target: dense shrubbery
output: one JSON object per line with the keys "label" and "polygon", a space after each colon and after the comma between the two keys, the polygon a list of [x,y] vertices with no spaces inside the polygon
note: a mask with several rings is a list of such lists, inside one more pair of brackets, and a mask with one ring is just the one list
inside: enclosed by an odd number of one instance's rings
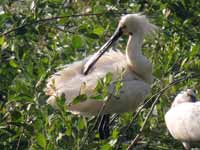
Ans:
{"label": "dense shrubbery", "polygon": [[[66,149],[102,149],[104,150],[113,149],[120,145],[123,150],[127,148],[131,140],[135,137],[143,123],[146,115],[149,111],[150,104],[146,106],[124,134],[124,130],[132,120],[132,113],[127,113],[117,116],[111,127],[112,131],[110,138],[102,141],[98,139],[98,134],[93,132],[89,132],[94,126],[95,119],[75,116],[66,111],[62,104],[63,100],[60,100],[60,109],[54,110],[45,103],[46,97],[43,90],[45,86],[45,79],[55,71],[56,67],[81,59],[97,50],[113,32],[122,13],[128,13],[143,12],[161,29],[155,39],[149,38],[145,41],[143,48],[144,54],[150,59],[154,66],[154,70],[155,80],[152,86],[152,92],[150,96],[158,92],[169,84],[177,79],[200,73],[200,57],[199,53],[200,49],[200,1],[188,0],[168,0],[159,2],[154,0],[146,1],[132,0],[101,0],[97,1],[87,0],[83,1],[65,0],[33,0],[22,1],[2,0],[0,3],[0,47],[1,47],[0,60],[0,149]],[[181,149],[181,144],[173,140],[167,131],[163,118],[164,114],[169,107],[174,95],[179,91],[187,87],[194,88],[198,95],[200,90],[199,81],[198,77],[179,82],[162,93],[158,103],[153,110],[153,113],[146,124],[143,132],[138,143],[147,143],[146,149]],[[119,49],[125,49],[126,39],[120,41],[118,45]],[[91,14],[89,15],[79,15],[81,14]]]}

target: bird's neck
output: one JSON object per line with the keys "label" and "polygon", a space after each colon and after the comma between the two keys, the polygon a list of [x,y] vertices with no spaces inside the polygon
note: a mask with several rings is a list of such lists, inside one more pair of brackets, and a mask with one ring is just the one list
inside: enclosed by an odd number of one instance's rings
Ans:
{"label": "bird's neck", "polygon": [[126,54],[128,62],[133,71],[136,73],[147,82],[150,83],[152,82],[152,68],[151,64],[146,57],[142,54],[141,49],[144,37],[144,35],[140,33],[134,33],[134,35],[130,35],[128,41],[126,50]]}
{"label": "bird's neck", "polygon": [[137,33],[135,34],[133,35],[135,36],[131,35],[130,34],[127,45],[126,52],[130,65],[134,64],[135,62],[138,58],[139,57],[142,55],[141,50],[143,39],[143,35],[141,35]]}

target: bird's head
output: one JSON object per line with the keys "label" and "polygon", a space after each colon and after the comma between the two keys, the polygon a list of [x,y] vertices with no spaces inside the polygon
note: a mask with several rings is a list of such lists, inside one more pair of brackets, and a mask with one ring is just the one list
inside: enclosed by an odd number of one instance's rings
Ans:
{"label": "bird's head", "polygon": [[89,71],[90,69],[105,52],[108,51],[108,50],[119,38],[121,36],[124,34],[132,35],[137,34],[142,36],[150,32],[155,31],[156,27],[155,25],[151,24],[148,20],[144,15],[136,14],[128,14],[121,17],[118,26],[116,30],[109,40],[104,44],[96,54],[92,56],[89,60],[84,66],[83,73],[86,75]]}
{"label": "bird's head", "polygon": [[143,35],[154,31],[158,28],[156,26],[150,23],[146,17],[146,16],[139,14],[128,14],[123,16],[122,16],[119,22],[118,27],[119,30],[122,30],[122,33],[125,34],[132,35],[136,33]]}
{"label": "bird's head", "polygon": [[172,104],[172,107],[174,107],[179,104],[187,102],[196,102],[197,101],[196,96],[196,95],[192,89],[187,89],[185,90],[180,92],[175,98]]}

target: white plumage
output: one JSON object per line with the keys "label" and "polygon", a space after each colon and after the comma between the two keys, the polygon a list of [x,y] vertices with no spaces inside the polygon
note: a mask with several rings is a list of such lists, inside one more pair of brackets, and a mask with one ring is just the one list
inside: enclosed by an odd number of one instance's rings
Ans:
{"label": "white plumage", "polygon": [[172,102],[172,106],[165,116],[165,121],[168,129],[172,136],[176,139],[182,142],[185,148],[185,149],[189,149],[194,146],[200,146],[200,102],[194,102],[195,96],[194,92],[190,89],[185,90],[187,91],[183,91],[177,95],[173,103]]}
{"label": "white plumage", "polygon": [[[135,14],[130,14],[122,17],[119,23],[118,27],[122,30],[123,34],[128,34],[129,38],[126,49],[126,54],[119,51],[110,50],[103,55],[95,64],[88,73],[87,75],[84,75],[83,70],[86,64],[91,60],[92,56],[89,57],[81,61],[75,62],[67,66],[53,75],[48,80],[46,91],[46,94],[50,96],[46,103],[55,106],[56,97],[64,94],[66,99],[66,103],[69,104],[76,97],[80,94],[87,94],[88,96],[92,95],[99,79],[104,77],[108,72],[113,73],[113,80],[117,79],[119,75],[123,73],[122,81],[123,85],[121,89],[119,98],[112,97],[106,105],[103,114],[114,113],[120,113],[130,111],[135,111],[139,104],[141,104],[150,91],[150,85],[152,81],[152,66],[146,57],[142,54],[141,49],[142,44],[145,34],[149,33],[155,30],[157,28],[149,22],[146,17],[141,15]],[[70,105],[69,108],[70,111],[82,114],[89,114],[94,115],[98,114],[101,109],[104,102],[88,99],[88,100],[74,105]],[[109,88],[109,92],[112,93],[114,86],[112,83]]]}

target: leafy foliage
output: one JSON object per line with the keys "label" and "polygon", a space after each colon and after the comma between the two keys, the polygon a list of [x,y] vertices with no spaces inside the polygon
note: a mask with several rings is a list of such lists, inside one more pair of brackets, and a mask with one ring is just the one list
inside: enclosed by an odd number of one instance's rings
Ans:
{"label": "leafy foliage", "polygon": [[[24,1],[2,0],[0,3],[0,52],[0,119],[0,149],[67,149],[98,149],[107,150],[117,148],[126,149],[139,130],[143,123],[145,117],[149,110],[150,104],[144,108],[135,121],[131,125],[124,136],[124,130],[133,118],[131,113],[125,113],[113,117],[111,138],[104,140],[99,140],[97,132],[91,132],[95,123],[95,119],[72,115],[63,104],[63,98],[58,100],[58,108],[56,111],[45,103],[46,97],[43,90],[45,86],[45,80],[55,71],[56,67],[79,60],[96,51],[106,40],[112,33],[117,25],[117,22],[122,13],[144,12],[160,29],[159,34],[155,39],[147,38],[143,46],[143,52],[150,59],[154,66],[155,83],[152,86],[152,94],[167,86],[170,83],[179,78],[200,72],[200,57],[199,53],[200,49],[200,17],[200,1],[189,0],[143,1],[120,0],[116,1],[110,0],[101,0],[97,1],[87,0],[83,1],[65,0],[28,0]],[[173,139],[168,133],[163,119],[166,111],[169,107],[174,95],[179,91],[188,87],[195,89],[197,93],[200,91],[199,78],[195,78],[186,80],[175,85],[164,92],[161,97],[146,125],[142,135],[140,141],[147,144],[148,149],[181,149],[181,144]],[[125,49],[126,39],[121,39],[117,47],[122,50]],[[79,102],[86,99],[85,95],[78,96],[75,102]],[[108,75],[105,80],[104,84],[109,83],[112,77]],[[116,88],[117,90],[121,87],[120,82]]]}

